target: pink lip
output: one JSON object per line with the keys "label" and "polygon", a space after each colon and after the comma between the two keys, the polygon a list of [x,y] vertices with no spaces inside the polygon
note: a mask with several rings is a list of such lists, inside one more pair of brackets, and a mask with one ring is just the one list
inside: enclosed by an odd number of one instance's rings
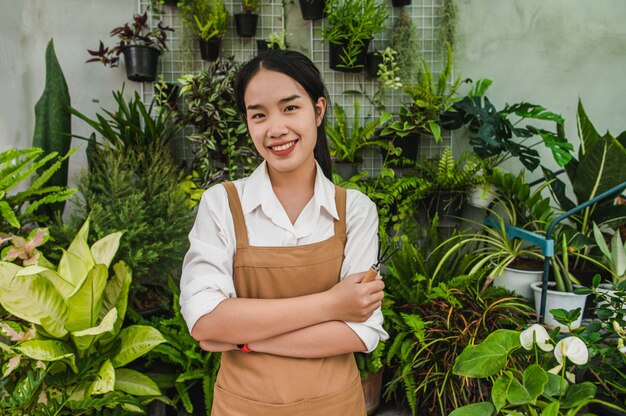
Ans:
{"label": "pink lip", "polygon": [[[268,148],[272,154],[276,155],[277,156],[286,156],[290,154],[296,148],[298,140],[296,139],[295,141],[288,141],[283,143],[277,144],[275,144],[270,147],[268,145]],[[276,147],[293,142],[294,142],[294,145],[287,149],[280,151],[274,150],[274,147]]]}

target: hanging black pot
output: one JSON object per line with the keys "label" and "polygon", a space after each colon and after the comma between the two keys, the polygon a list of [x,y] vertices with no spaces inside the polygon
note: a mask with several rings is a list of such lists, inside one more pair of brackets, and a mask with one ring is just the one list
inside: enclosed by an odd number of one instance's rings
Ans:
{"label": "hanging black pot", "polygon": [[379,65],[383,63],[383,58],[380,51],[367,52],[366,63],[366,70],[368,74],[373,78],[377,78],[378,73],[379,69]]}
{"label": "hanging black pot", "polygon": [[325,7],[326,5],[325,0],[299,0],[299,4],[303,20],[313,20],[323,18],[325,15]]}
{"label": "hanging black pot", "polygon": [[358,73],[364,69],[366,64],[367,51],[370,41],[369,39],[364,41],[362,46],[352,62],[347,64],[351,65],[347,67],[342,58],[346,53],[348,45],[347,40],[341,44],[336,44],[329,42],[329,67],[334,70],[343,72]]}
{"label": "hanging black pot", "polygon": [[411,4],[411,0],[392,0],[392,6],[395,7],[402,7],[407,6]]}
{"label": "hanging black pot", "polygon": [[398,136],[394,141],[394,146],[398,147],[402,150],[401,157],[404,158],[409,159],[414,161],[418,159],[419,135],[414,133],[415,134],[409,134],[403,137]]}
{"label": "hanging black pot", "polygon": [[268,41],[262,39],[258,39],[256,40],[257,48],[257,53],[260,53],[268,50],[269,49],[269,45]]}
{"label": "hanging black pot", "polygon": [[235,15],[235,20],[236,28],[237,32],[240,37],[252,37],[256,35],[258,15],[253,13],[240,13]]}
{"label": "hanging black pot", "polygon": [[209,61],[211,62],[216,61],[219,56],[220,52],[221,44],[221,39],[215,39],[205,40],[199,39],[200,51],[202,60]]}
{"label": "hanging black pot", "polygon": [[130,80],[140,82],[151,82],[156,79],[158,63],[158,59],[160,52],[158,49],[144,45],[128,45],[122,49],[123,53],[127,77]]}

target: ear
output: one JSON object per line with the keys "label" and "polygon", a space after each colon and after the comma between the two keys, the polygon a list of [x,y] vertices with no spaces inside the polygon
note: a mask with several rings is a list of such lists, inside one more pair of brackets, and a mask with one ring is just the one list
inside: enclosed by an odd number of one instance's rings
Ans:
{"label": "ear", "polygon": [[326,99],[323,97],[319,97],[317,101],[314,106],[316,114],[316,123],[318,127],[319,127],[323,119],[327,105]]}

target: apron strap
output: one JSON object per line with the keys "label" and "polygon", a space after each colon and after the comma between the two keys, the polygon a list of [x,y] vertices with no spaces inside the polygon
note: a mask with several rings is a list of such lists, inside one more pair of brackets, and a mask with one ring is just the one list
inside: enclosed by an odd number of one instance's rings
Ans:
{"label": "apron strap", "polygon": [[346,237],[346,189],[336,186],[335,187],[335,201],[337,212],[341,220],[334,222],[334,230],[335,236],[342,237]]}
{"label": "apron strap", "polygon": [[223,185],[227,192],[230,209],[234,224],[237,249],[248,247],[248,235],[246,225],[240,200],[236,189],[234,183],[230,182],[225,182]]}

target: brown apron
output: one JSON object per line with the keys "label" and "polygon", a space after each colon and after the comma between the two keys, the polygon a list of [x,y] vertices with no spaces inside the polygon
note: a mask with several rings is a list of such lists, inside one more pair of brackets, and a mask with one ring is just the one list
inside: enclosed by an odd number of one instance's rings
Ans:
{"label": "brown apron", "polygon": [[[353,353],[317,359],[293,358],[254,352],[250,354],[235,350],[223,353],[221,365],[216,382],[212,416],[362,416],[366,413],[362,388]],[[341,219],[334,224],[334,236],[326,241],[301,246],[277,247],[249,247],[245,222],[238,194],[232,183],[225,183],[231,212],[233,217],[237,244],[234,262],[234,282],[237,296],[241,298],[253,298],[270,299],[303,296],[328,290],[339,281],[346,238],[345,210],[346,204],[346,190],[336,187],[336,207]]]}

